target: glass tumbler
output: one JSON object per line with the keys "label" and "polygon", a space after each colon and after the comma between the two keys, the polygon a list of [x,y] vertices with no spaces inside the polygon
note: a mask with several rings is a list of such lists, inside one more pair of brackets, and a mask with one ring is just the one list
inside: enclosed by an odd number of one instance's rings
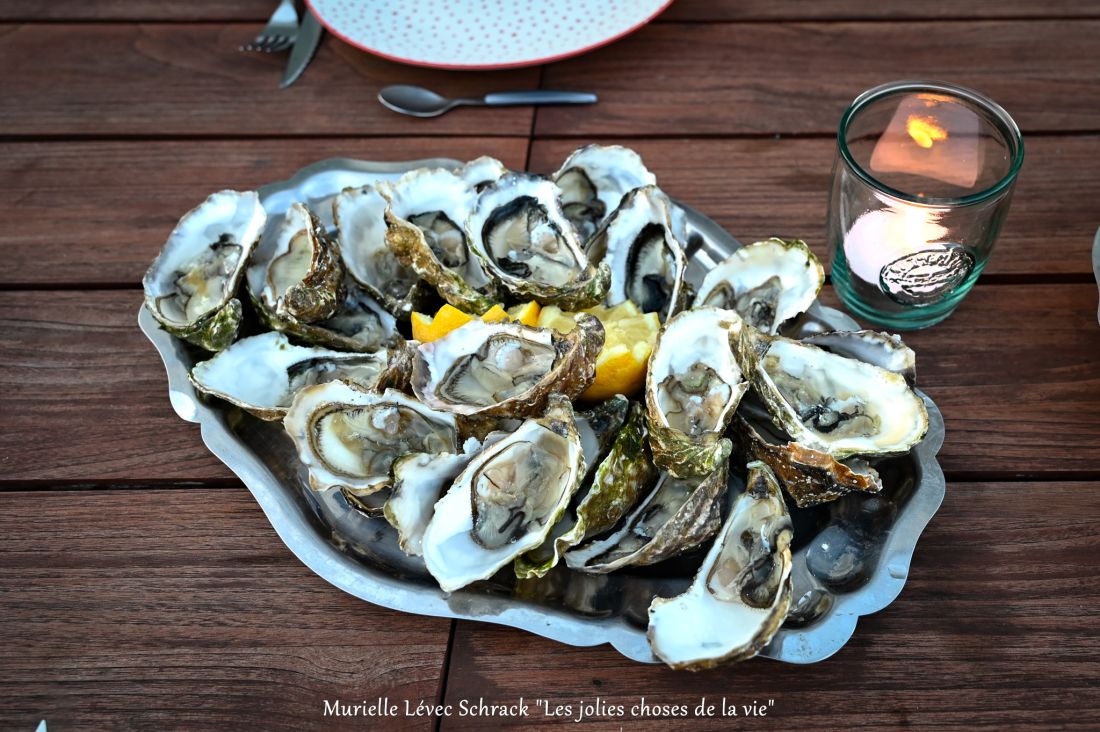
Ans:
{"label": "glass tumbler", "polygon": [[988,260],[1008,210],[1015,179],[1025,155],[1019,128],[1003,108],[979,93],[947,83],[904,81],[874,87],[857,97],[841,118],[828,207],[827,236],[832,258],[831,279],[840,298],[852,314],[899,331],[928,327],[948,317],[973,286]]}

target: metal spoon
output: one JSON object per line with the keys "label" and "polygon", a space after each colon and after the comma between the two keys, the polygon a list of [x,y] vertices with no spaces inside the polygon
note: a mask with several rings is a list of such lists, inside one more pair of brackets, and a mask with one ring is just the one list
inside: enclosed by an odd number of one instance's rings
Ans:
{"label": "metal spoon", "polygon": [[385,106],[395,112],[418,117],[431,117],[438,116],[457,106],[505,106],[528,105],[573,104],[591,104],[597,102],[597,96],[591,93],[581,92],[546,90],[514,91],[490,93],[480,98],[467,98],[449,99],[423,87],[408,85],[391,85],[382,89],[377,98]]}

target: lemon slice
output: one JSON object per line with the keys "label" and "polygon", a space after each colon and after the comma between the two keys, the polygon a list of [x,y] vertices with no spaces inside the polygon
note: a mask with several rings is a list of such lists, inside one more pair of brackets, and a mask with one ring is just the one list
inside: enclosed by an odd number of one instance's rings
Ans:
{"label": "lemon slice", "polygon": [[532,301],[525,304],[512,307],[508,309],[507,313],[510,318],[530,327],[534,327],[539,326],[539,322],[541,309],[539,303]]}
{"label": "lemon slice", "polygon": [[[433,341],[474,320],[473,316],[446,303],[432,316],[417,312],[411,314],[410,319],[413,338],[422,343]],[[539,308],[538,303],[530,302],[525,305],[517,306],[507,311],[500,304],[496,304],[481,316],[482,321],[493,323],[508,320],[517,320],[526,325],[534,326],[538,324]]]}

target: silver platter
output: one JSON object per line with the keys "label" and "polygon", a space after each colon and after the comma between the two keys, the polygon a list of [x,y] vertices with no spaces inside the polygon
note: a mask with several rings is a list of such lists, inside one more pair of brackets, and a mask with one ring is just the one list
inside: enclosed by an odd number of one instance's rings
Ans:
{"label": "silver platter", "polygon": [[[383,519],[369,516],[350,507],[339,492],[313,493],[282,424],[262,422],[221,401],[198,396],[186,377],[195,362],[209,356],[161,330],[143,307],[137,321],[160,354],[167,371],[171,404],[180,418],[200,425],[203,443],[245,483],[288,548],[311,570],[340,589],[376,605],[416,614],[491,622],[515,627],[575,646],[610,644],[629,659],[656,663],[645,638],[648,605],[655,595],[670,596],[685,589],[702,557],[701,551],[650,567],[604,575],[584,575],[560,566],[541,580],[516,582],[508,567],[492,579],[448,595],[428,575],[421,560],[404,555],[397,546],[395,533]],[[877,465],[886,487],[877,496],[849,496],[825,506],[791,511],[795,524],[794,591],[791,616],[761,656],[792,663],[815,663],[837,652],[853,634],[858,618],[885,608],[898,596],[905,582],[918,537],[942,502],[946,483],[935,457],[944,437],[943,419],[935,404],[923,393],[930,417],[929,434],[908,456],[883,461]],[[331,226],[331,198],[344,188],[399,176],[401,172],[421,166],[454,167],[460,162],[443,158],[391,164],[332,158],[306,167],[290,179],[259,188],[259,194],[274,223],[293,201],[305,201]],[[690,279],[697,284],[708,269],[741,245],[716,223],[684,205],[689,228]],[[842,312],[816,304],[785,332],[794,337],[827,330],[855,329],[859,326]],[[742,475],[731,476],[731,496],[743,489]]]}

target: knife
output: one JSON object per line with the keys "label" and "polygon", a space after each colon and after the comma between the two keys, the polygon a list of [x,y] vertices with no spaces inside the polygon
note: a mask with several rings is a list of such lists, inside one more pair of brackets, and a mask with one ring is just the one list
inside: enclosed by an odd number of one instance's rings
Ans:
{"label": "knife", "polygon": [[[1097,281],[1098,286],[1100,286],[1100,229],[1098,229],[1094,240],[1092,256],[1093,260],[1093,264],[1094,276]],[[1098,306],[1098,321],[1100,321],[1100,306]]]}
{"label": "knife", "polygon": [[297,38],[291,51],[285,72],[279,88],[287,88],[297,80],[311,60],[319,44],[323,31],[323,27],[314,14],[307,6],[303,15]]}

